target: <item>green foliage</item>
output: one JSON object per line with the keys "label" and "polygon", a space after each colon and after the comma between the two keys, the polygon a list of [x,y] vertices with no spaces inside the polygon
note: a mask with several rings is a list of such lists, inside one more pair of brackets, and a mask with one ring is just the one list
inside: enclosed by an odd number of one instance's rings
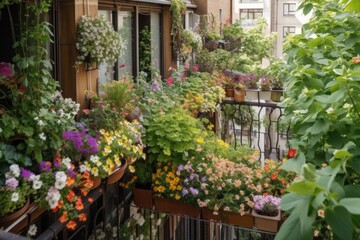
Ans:
{"label": "green foliage", "polygon": [[240,22],[235,22],[237,23],[229,24],[225,25],[222,29],[222,34],[224,37],[224,39],[238,39],[242,37],[244,31],[240,24]]}
{"label": "green foliage", "polygon": [[304,12],[314,11],[314,15],[308,24],[304,25],[304,33],[290,37],[285,46],[288,76],[285,83],[285,92],[287,97],[283,103],[285,107],[286,120],[291,121],[292,129],[292,139],[289,144],[300,152],[294,158],[289,160],[283,165],[283,169],[293,169],[299,173],[298,180],[292,183],[282,201],[282,209],[292,213],[281,229],[275,239],[311,239],[314,234],[323,239],[359,239],[360,225],[358,218],[358,207],[360,196],[358,191],[360,172],[358,161],[360,153],[359,149],[360,129],[359,123],[360,119],[360,70],[359,64],[360,40],[360,17],[359,13],[341,12],[344,6],[340,1],[304,1],[301,6]]}
{"label": "green foliage", "polygon": [[140,61],[139,62],[139,70],[147,74],[147,78],[146,76],[147,81],[150,81],[151,77],[151,33],[148,27],[146,26],[140,31],[139,36],[139,57]]}
{"label": "green foliage", "polygon": [[197,145],[195,140],[200,134],[202,127],[198,120],[190,116],[188,112],[182,109],[175,109],[168,113],[156,115],[151,119],[144,120],[144,125],[146,128],[146,134],[144,140],[149,152],[156,155],[159,162],[166,162],[171,161],[175,166],[179,165],[183,161],[182,156],[188,152],[195,149]]}
{"label": "green foliage", "polygon": [[186,7],[185,3],[181,0],[171,0],[170,10],[171,18],[171,31],[170,33],[172,37],[172,42],[177,50],[180,49],[182,43],[181,42],[181,36],[184,26],[185,15],[186,11]]}

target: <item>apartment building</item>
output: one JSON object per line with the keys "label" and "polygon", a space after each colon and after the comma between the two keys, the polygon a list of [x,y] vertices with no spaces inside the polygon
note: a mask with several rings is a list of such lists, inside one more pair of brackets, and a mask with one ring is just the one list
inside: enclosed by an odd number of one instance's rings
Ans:
{"label": "apartment building", "polygon": [[282,56],[283,49],[282,48],[282,44],[284,40],[288,34],[300,33],[302,25],[306,19],[302,16],[296,11],[298,7],[300,0],[233,0],[235,1],[233,9],[233,22],[239,20],[244,28],[249,28],[254,26],[257,18],[259,17],[263,17],[267,20],[268,24],[268,28],[265,34],[272,32],[278,32],[278,37],[274,45],[274,55],[278,57]]}

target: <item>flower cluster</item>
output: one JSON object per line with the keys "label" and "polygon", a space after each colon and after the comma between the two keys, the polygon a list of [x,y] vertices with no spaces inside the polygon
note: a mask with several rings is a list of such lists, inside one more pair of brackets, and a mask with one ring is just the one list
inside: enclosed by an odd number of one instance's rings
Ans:
{"label": "flower cluster", "polygon": [[30,185],[21,175],[21,170],[18,164],[12,164],[9,169],[10,171],[6,173],[6,177],[5,186],[1,186],[0,189],[1,198],[0,199],[0,216],[4,216],[25,205],[28,200],[29,194]]}
{"label": "flower cluster", "polygon": [[76,47],[79,53],[78,58],[80,63],[85,62],[89,63],[92,62],[100,63],[104,62],[111,63],[115,62],[118,57],[122,54],[124,44],[122,44],[120,36],[113,28],[110,22],[106,20],[103,16],[89,17],[91,16],[82,16],[78,22],[77,31],[77,40]]}
{"label": "flower cluster", "polygon": [[155,194],[155,196],[172,199],[179,200],[181,197],[182,192],[183,188],[180,181],[180,177],[176,174],[177,169],[173,166],[171,162],[166,163],[166,164],[160,162],[159,161],[157,170],[155,174],[153,174],[152,178],[153,190]]}
{"label": "flower cluster", "polygon": [[277,162],[273,160],[270,160],[266,159],[263,168],[261,172],[263,178],[259,178],[262,183],[263,189],[263,194],[266,195],[270,194],[271,195],[280,196],[284,194],[285,193],[285,189],[289,186],[289,184],[295,177],[295,173],[293,172],[289,172],[282,169],[281,166],[282,162]]}
{"label": "flower cluster", "polygon": [[35,202],[39,204],[40,207],[45,207],[50,208],[54,213],[59,211],[60,215],[59,221],[63,223],[67,222],[67,228],[74,230],[77,224],[74,220],[85,221],[86,219],[86,214],[80,212],[84,209],[83,197],[87,196],[93,183],[90,179],[90,175],[88,172],[80,173],[76,172],[75,167],[71,160],[72,159],[56,157],[53,162],[45,161],[41,162],[39,166],[40,173],[38,174],[23,168],[21,170],[21,175],[28,183],[32,185],[31,192]]}
{"label": "flower cluster", "polygon": [[63,153],[67,155],[72,156],[75,161],[80,161],[84,159],[86,159],[90,157],[90,155],[95,154],[98,152],[97,140],[98,139],[87,133],[86,129],[83,125],[79,125],[79,130],[75,130],[71,131],[72,130],[65,131],[61,134],[64,140],[64,145],[62,149]]}
{"label": "flower cluster", "polygon": [[280,204],[281,200],[279,197],[275,197],[271,195],[264,196],[260,195],[255,195],[257,196],[253,196],[254,204],[254,210],[259,214],[269,216],[275,216],[279,214],[280,208]]}

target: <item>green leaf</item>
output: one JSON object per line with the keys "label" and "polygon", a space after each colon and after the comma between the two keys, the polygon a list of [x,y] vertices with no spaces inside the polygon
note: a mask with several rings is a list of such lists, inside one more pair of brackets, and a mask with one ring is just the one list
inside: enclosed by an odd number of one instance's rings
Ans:
{"label": "green leaf", "polygon": [[301,195],[313,195],[318,188],[322,189],[322,187],[317,184],[313,182],[307,181],[301,181],[299,182],[293,182],[288,189],[289,192],[292,192]]}
{"label": "green leaf", "polygon": [[316,170],[314,165],[310,163],[308,164],[304,164],[302,168],[302,172],[305,179],[306,180],[316,182],[317,178],[317,176],[315,172]]}
{"label": "green leaf", "polygon": [[344,186],[344,188],[346,197],[351,198],[360,198],[360,185],[348,185]]}
{"label": "green leaf", "polygon": [[299,201],[310,200],[311,196],[306,196],[300,195],[293,193],[288,193],[283,196],[282,195],[280,206],[281,204],[281,209],[285,211],[289,211],[295,208],[299,202]]}
{"label": "green leaf", "polygon": [[339,205],[341,205],[347,209],[351,214],[354,214],[359,215],[360,213],[360,198],[344,198],[339,201]]}
{"label": "green leaf", "polygon": [[313,4],[311,3],[309,3],[305,5],[303,9],[303,14],[306,15],[310,13],[310,12],[313,8]]}
{"label": "green leaf", "polygon": [[351,216],[349,212],[342,206],[337,206],[332,210],[334,211],[328,210],[326,211],[325,220],[330,226],[334,234],[338,239],[347,240],[352,239],[352,235],[353,231]]}
{"label": "green leaf", "polygon": [[340,150],[335,151],[334,156],[336,159],[344,159],[348,157],[349,157],[353,156],[347,151],[342,149]]}

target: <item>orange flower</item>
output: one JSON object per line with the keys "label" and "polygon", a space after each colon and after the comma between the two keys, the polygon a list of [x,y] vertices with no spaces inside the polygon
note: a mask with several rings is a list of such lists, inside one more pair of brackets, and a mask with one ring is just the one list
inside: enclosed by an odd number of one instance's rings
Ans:
{"label": "orange flower", "polygon": [[77,225],[75,221],[69,221],[66,226],[67,228],[68,229],[75,230],[75,229]]}
{"label": "orange flower", "polygon": [[85,171],[82,175],[83,178],[88,179],[90,178],[90,173],[87,171]]}
{"label": "orange flower", "polygon": [[66,198],[69,202],[73,202],[74,200],[75,195],[74,191],[70,190],[69,191],[66,197]]}
{"label": "orange flower", "polygon": [[90,192],[86,189],[83,188],[79,191],[81,191],[82,196],[88,196],[86,195]]}
{"label": "orange flower", "polygon": [[271,178],[272,180],[276,180],[278,176],[276,173],[272,173]]}
{"label": "orange flower", "polygon": [[86,181],[85,179],[83,186],[86,188],[90,189],[93,185],[93,181],[91,179],[87,179]]}
{"label": "orange flower", "polygon": [[283,194],[284,193],[284,189],[280,189],[280,193]]}
{"label": "orange flower", "polygon": [[282,178],[281,181],[282,185],[287,185],[287,182],[285,178]]}
{"label": "orange flower", "polygon": [[66,186],[70,187],[71,186],[75,183],[75,179],[70,177],[68,177],[66,181]]}
{"label": "orange flower", "polygon": [[66,222],[68,220],[67,211],[64,211],[63,213],[58,220],[62,223]]}
{"label": "orange flower", "polygon": [[87,219],[86,213],[81,213],[79,216],[79,220],[83,222],[85,222]]}
{"label": "orange flower", "polygon": [[88,202],[91,203],[94,201],[93,198],[88,198]]}
{"label": "orange flower", "polygon": [[53,209],[52,210],[55,214],[61,207],[62,209],[63,203],[63,201],[59,201],[57,206]]}
{"label": "orange flower", "polygon": [[79,197],[78,197],[75,204],[75,209],[79,211],[83,209],[84,207],[83,202],[82,204],[82,199]]}
{"label": "orange flower", "polygon": [[267,165],[264,166],[264,171],[266,172],[270,170],[269,166]]}

